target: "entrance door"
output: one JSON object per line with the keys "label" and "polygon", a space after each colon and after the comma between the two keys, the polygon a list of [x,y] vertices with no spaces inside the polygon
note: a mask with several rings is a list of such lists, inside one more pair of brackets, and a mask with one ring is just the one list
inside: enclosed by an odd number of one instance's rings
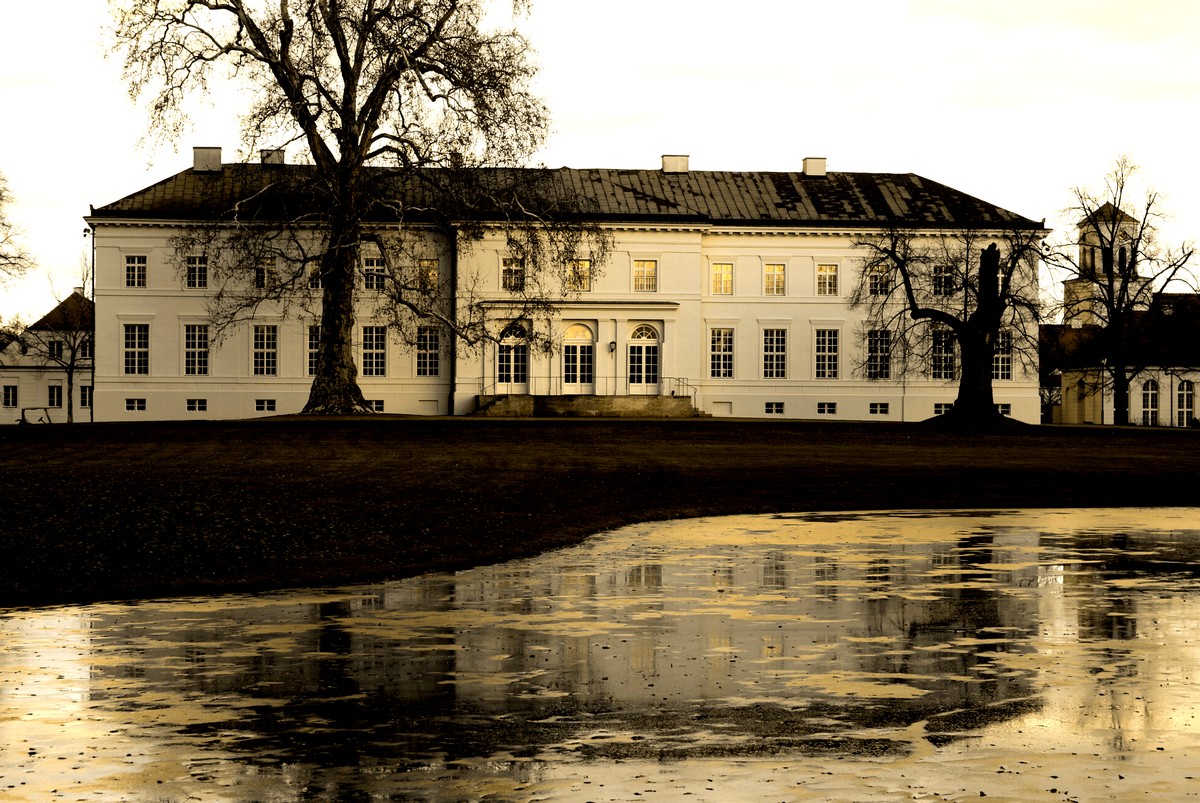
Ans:
{"label": "entrance door", "polygon": [[659,395],[659,337],[657,331],[652,326],[644,324],[638,326],[631,335],[628,351],[628,392],[632,395]]}
{"label": "entrance door", "polygon": [[496,393],[501,394],[528,394],[529,347],[526,331],[520,324],[514,324],[507,327],[501,335],[501,341],[497,349],[497,358]]}
{"label": "entrance door", "polygon": [[594,337],[590,328],[582,324],[576,324],[569,327],[564,335],[563,352],[563,393],[569,395],[585,395],[594,393],[594,356],[595,352]]}

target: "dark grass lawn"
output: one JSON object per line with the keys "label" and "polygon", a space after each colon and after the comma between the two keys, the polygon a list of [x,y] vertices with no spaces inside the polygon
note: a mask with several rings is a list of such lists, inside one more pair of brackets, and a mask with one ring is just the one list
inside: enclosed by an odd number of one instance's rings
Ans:
{"label": "dark grass lawn", "polygon": [[285,418],[242,422],[86,425],[0,428],[3,559],[0,563],[0,605],[37,604],[376,580],[502,560],[576,542],[590,533],[638,521],[730,513],[911,508],[1200,505],[1200,432],[1014,427],[1001,433],[957,433],[922,424],[898,425],[726,420],[520,420],[374,417],[350,419]]}

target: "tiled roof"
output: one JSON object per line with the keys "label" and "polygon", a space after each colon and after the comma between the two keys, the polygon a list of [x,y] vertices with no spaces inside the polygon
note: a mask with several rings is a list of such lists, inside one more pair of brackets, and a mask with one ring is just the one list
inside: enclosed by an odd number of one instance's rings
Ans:
{"label": "tiled roof", "polygon": [[[1200,294],[1159,294],[1157,304],[1150,310],[1135,313],[1131,331],[1131,338],[1126,350],[1129,366],[1200,369]],[[1107,355],[1104,327],[1096,325],[1076,327],[1061,324],[1040,326],[1040,364],[1043,378],[1056,369],[1060,370],[1098,367]]]}
{"label": "tiled roof", "polygon": [[31,330],[62,331],[78,331],[89,330],[94,327],[94,303],[79,292],[73,292],[48,313],[27,328]]}
{"label": "tiled roof", "polygon": [[[1041,229],[1043,225],[939,183],[913,174],[833,172],[815,177],[798,172],[689,171],[675,174],[656,170],[581,169],[563,168],[554,170],[484,169],[469,171],[474,181],[494,187],[546,178],[558,193],[587,199],[588,217],[596,220],[694,223],[773,227],[879,227],[893,221],[909,228],[959,227]],[[320,210],[319,196],[305,189],[313,170],[301,165],[226,164],[220,172],[199,172],[189,169],[113,203],[92,210],[94,219],[211,219],[230,215],[235,208],[265,219]],[[429,183],[376,170],[372,178],[382,181],[380,192],[414,207],[437,204]],[[395,219],[394,213],[378,212],[375,220]],[[440,179],[449,174],[429,173],[425,176]],[[490,215],[476,212],[474,216],[486,220]]]}

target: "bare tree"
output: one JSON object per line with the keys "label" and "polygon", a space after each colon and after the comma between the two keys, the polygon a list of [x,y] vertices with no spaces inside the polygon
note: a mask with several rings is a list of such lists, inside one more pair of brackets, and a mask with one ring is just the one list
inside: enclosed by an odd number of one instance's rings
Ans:
{"label": "bare tree", "polygon": [[[151,121],[159,133],[176,134],[184,122],[184,98],[206,88],[222,67],[251,91],[253,102],[242,124],[247,149],[301,143],[307,165],[282,165],[274,178],[247,187],[239,197],[213,199],[222,205],[213,225],[184,232],[175,244],[181,261],[201,250],[214,285],[212,312],[218,329],[244,319],[263,303],[286,304],[319,320],[320,342],[315,375],[305,413],[366,412],[352,347],[356,306],[361,288],[400,331],[416,319],[439,325],[468,340],[497,335],[472,312],[461,318],[456,275],[429,276],[430,236],[438,233],[452,273],[460,250],[498,221],[514,260],[520,260],[524,283],[509,288],[513,302],[495,312],[515,319],[553,304],[552,282],[540,281],[582,258],[601,263],[607,242],[597,228],[578,225],[577,200],[550,172],[481,169],[517,166],[539,147],[547,127],[547,111],[528,88],[535,71],[527,42],[518,31],[484,28],[485,0],[242,0],[114,1],[117,41],[125,56],[125,74],[135,95],[152,94]],[[527,0],[514,0],[514,11],[525,11]]]}
{"label": "bare tree", "polygon": [[32,264],[32,260],[19,240],[19,232],[6,216],[5,207],[10,203],[11,198],[5,177],[0,173],[0,285],[23,274]]}
{"label": "bare tree", "polygon": [[[866,333],[881,342],[886,336],[890,352],[897,355],[899,371],[923,370],[930,378],[958,381],[958,395],[948,417],[966,423],[985,424],[998,418],[992,386],[996,352],[1028,366],[1035,365],[1040,304],[1037,280],[1037,264],[1044,230],[1035,226],[985,231],[965,229],[952,234],[892,226],[878,236],[860,238],[855,245],[864,252],[858,282],[851,294],[850,305],[866,310]],[[871,377],[871,356],[879,348],[868,343],[866,368]]]}
{"label": "bare tree", "polygon": [[1066,212],[1078,216],[1078,230],[1074,239],[1062,238],[1048,253],[1047,262],[1053,274],[1061,278],[1064,287],[1061,311],[1064,322],[1097,326],[1091,345],[1099,358],[1100,382],[1091,390],[1112,389],[1115,425],[1129,424],[1129,389],[1133,380],[1148,366],[1142,365],[1136,344],[1144,338],[1144,328],[1157,319],[1163,293],[1172,283],[1190,284],[1193,278],[1187,271],[1194,248],[1187,242],[1175,249],[1160,246],[1157,229],[1163,218],[1160,196],[1151,188],[1137,201],[1130,197],[1134,190],[1131,185],[1138,168],[1125,157],[1120,157],[1105,179],[1103,192],[1097,194],[1080,187],[1073,189],[1074,203]]}

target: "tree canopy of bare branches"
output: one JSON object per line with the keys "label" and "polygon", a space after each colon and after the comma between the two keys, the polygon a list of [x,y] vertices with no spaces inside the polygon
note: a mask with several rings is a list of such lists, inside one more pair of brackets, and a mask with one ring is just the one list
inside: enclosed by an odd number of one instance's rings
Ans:
{"label": "tree canopy of bare branches", "polygon": [[[538,148],[547,128],[547,110],[529,89],[535,71],[528,43],[517,30],[485,27],[486,0],[148,0],[114,1],[116,40],[125,57],[125,74],[133,94],[150,98],[151,125],[168,137],[182,131],[187,97],[226,78],[249,90],[250,106],[242,120],[244,145],[250,150],[300,144],[305,164],[281,171],[278,181],[255,190],[285,200],[266,209],[253,196],[237,200],[214,225],[184,232],[176,245],[181,257],[201,246],[215,280],[212,311],[218,327],[243,319],[264,303],[298,303],[321,322],[317,367],[306,413],[350,413],[366,411],[351,349],[359,287],[370,286],[380,313],[401,332],[415,320],[437,324],[469,342],[490,335],[479,313],[460,314],[455,276],[430,277],[425,258],[433,256],[417,230],[438,231],[452,256],[485,232],[480,210],[502,231],[514,258],[523,259],[526,281],[504,313],[513,317],[553,306],[552,282],[539,281],[579,258],[603,259],[605,241],[598,231],[575,223],[573,198],[529,177],[538,171],[482,171],[518,165]],[[371,277],[363,276],[364,257],[372,260]],[[516,0],[513,11],[526,11],[527,2]]]}
{"label": "tree canopy of bare branches", "polygon": [[949,415],[965,423],[984,424],[998,417],[993,396],[993,361],[998,345],[1029,365],[1036,359],[1040,313],[1037,266],[1043,229],[1015,227],[1005,230],[962,230],[951,233],[896,226],[889,227],[881,235],[857,239],[856,245],[863,253],[859,280],[852,293],[851,305],[865,310],[868,330],[888,331],[899,369],[942,380],[958,379],[958,396]]}
{"label": "tree canopy of bare branches", "polygon": [[5,177],[0,173],[0,284],[23,274],[32,264],[32,259],[19,239],[19,232],[6,216],[5,208],[12,201]]}
{"label": "tree canopy of bare branches", "polygon": [[1194,248],[1186,242],[1173,249],[1159,242],[1159,227],[1163,219],[1162,197],[1151,188],[1137,198],[1132,184],[1139,169],[1128,158],[1120,157],[1105,178],[1103,190],[1097,193],[1077,186],[1072,192],[1073,204],[1065,211],[1078,219],[1077,231],[1064,235],[1046,255],[1052,274],[1064,283],[1061,311],[1064,322],[1097,327],[1095,345],[1101,357],[1101,387],[1112,388],[1115,425],[1129,424],[1129,385],[1148,366],[1140,365],[1135,345],[1143,336],[1141,328],[1155,319],[1162,293],[1173,285],[1194,290],[1194,277],[1188,270]]}

